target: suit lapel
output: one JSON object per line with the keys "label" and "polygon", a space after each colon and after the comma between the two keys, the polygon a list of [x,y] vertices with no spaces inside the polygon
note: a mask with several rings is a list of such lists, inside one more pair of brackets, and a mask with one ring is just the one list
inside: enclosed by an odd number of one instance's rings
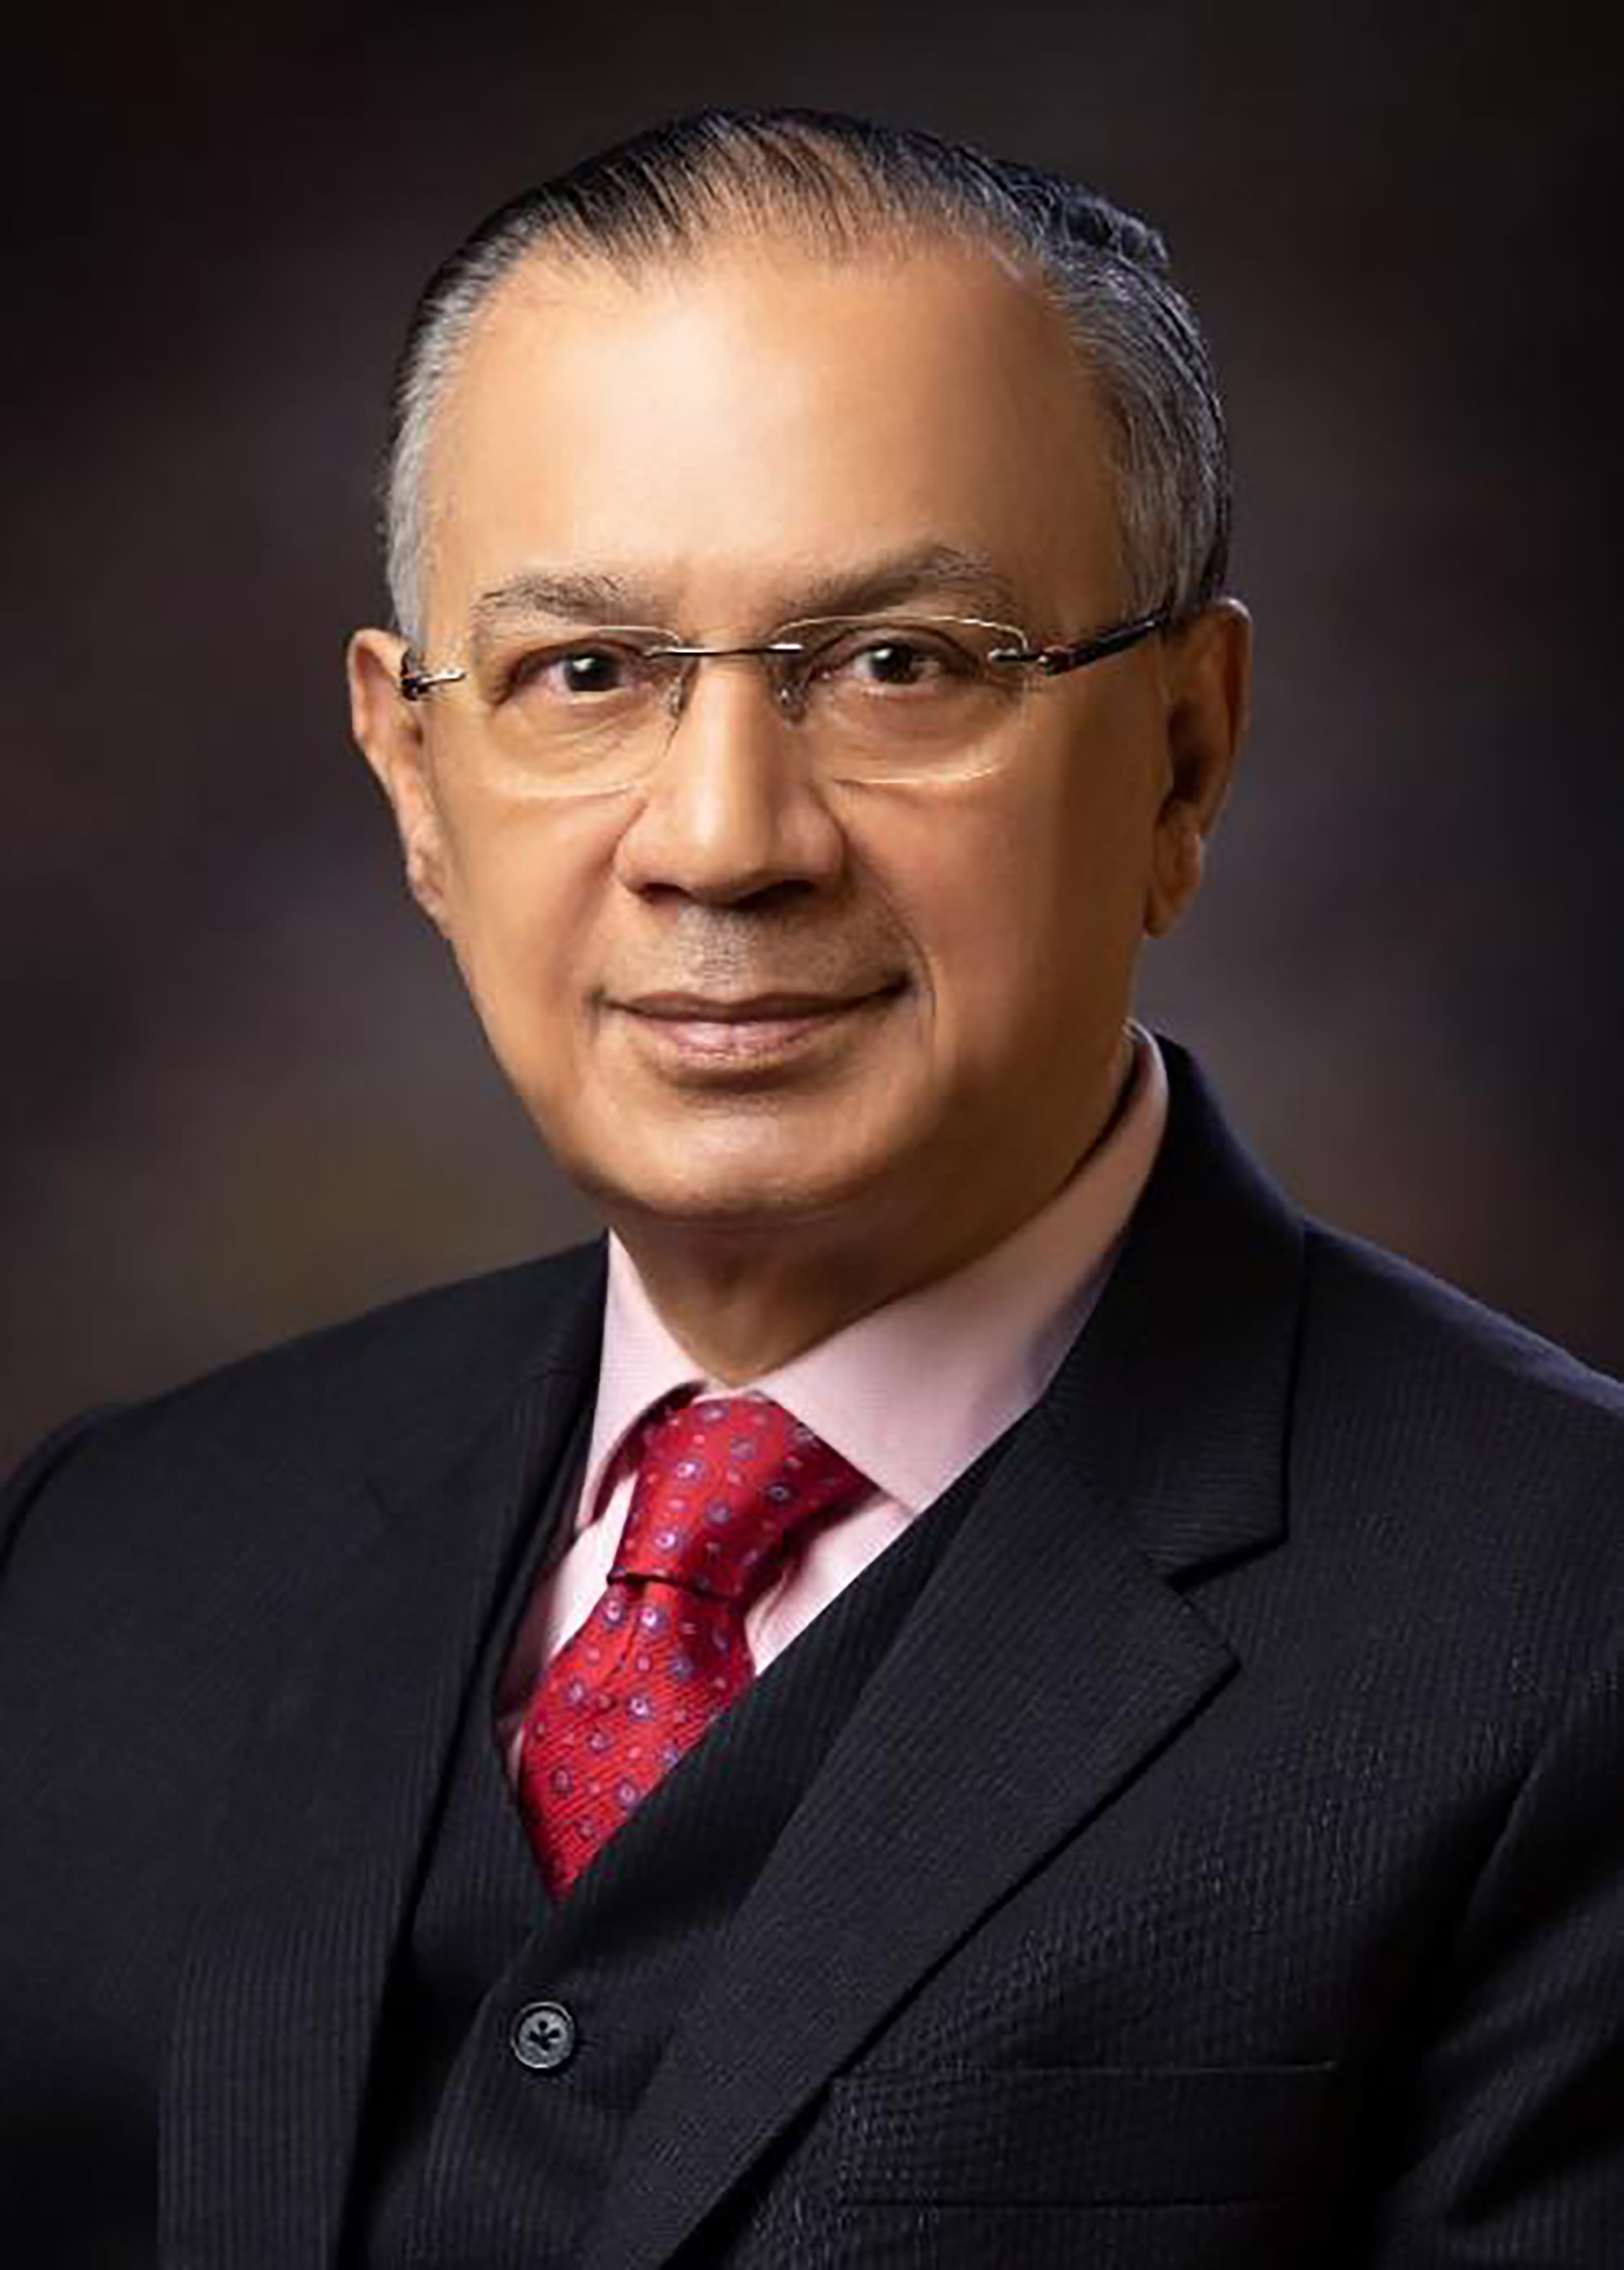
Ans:
{"label": "suit lapel", "polygon": [[1205,1563],[1267,1548],[1281,1533],[1281,1447],[1301,1257],[1301,1226],[1232,1142],[1187,1058],[1169,1049],[1175,1106],[1161,1159],[1104,1300],[1045,1400],[1006,1441],[972,1509],[754,1885],[632,2125],[580,2270],[650,2270],[665,2262],[763,2150],[936,1962],[1166,1745],[1237,1668],[1229,1647],[1180,1590]]}
{"label": "suit lapel", "polygon": [[[992,1477],[745,1902],[621,2149],[627,2180],[614,2185],[581,2270],[653,2270],[922,1976],[1064,1837],[1075,1831],[1229,1673],[1226,1646],[1107,1529],[1032,1435],[1024,1435]],[[1032,1614],[1037,1593],[1051,1595],[1055,1612]]]}
{"label": "suit lapel", "polygon": [[308,2270],[332,2261],[381,1999],[438,1806],[471,1677],[534,1515],[575,1435],[594,1376],[601,1284],[597,1272],[560,1322],[544,1319],[540,1368],[488,1388],[482,1410],[461,1398],[435,1436],[419,1413],[402,1414],[413,1439],[410,1458],[384,1466],[332,1509],[335,1531],[357,1540],[331,1583],[332,1605],[295,1659],[272,1668],[265,1715],[241,1763],[219,1838],[217,1872],[197,1918],[177,2000],[162,2111],[161,2259],[197,2270]]}

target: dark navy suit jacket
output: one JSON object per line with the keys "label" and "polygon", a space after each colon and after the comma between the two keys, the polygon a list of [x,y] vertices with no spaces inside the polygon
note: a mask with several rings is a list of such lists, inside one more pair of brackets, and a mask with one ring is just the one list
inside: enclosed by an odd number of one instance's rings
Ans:
{"label": "dark navy suit jacket", "polygon": [[[579,2269],[923,2264],[1612,2270],[1624,2259],[1624,1398],[1550,1347],[1390,1258],[1302,1220],[1246,1159],[1189,1058],[1169,1049],[1174,1094],[1165,1148],[1102,1302],[1043,1401],[1007,1438],[753,1882],[614,2146],[614,2167],[570,2257]],[[603,1270],[597,1247],[418,1298],[59,1435],[12,1484],[0,1535],[0,2221],[28,2264],[289,2270],[337,2261],[382,2006],[490,1604],[593,1393]]]}

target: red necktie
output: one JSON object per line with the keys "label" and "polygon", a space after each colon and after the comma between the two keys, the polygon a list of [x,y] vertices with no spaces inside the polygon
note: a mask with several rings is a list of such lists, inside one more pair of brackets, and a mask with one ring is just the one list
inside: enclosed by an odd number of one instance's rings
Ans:
{"label": "red necktie", "polygon": [[778,1569],[791,1531],[862,1494],[868,1482],[844,1459],[767,1396],[687,1400],[646,1423],[631,1508],[604,1592],[543,1673],[525,1718],[518,1780],[520,1807],[549,1885],[560,1896],[626,1818],[753,1676],[743,1625],[746,1608]]}

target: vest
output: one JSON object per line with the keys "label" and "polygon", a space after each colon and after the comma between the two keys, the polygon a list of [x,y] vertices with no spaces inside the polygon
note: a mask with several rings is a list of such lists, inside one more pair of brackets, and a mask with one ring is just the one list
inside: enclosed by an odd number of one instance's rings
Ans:
{"label": "vest", "polygon": [[[616,2167],[620,2140],[687,2005],[717,1956],[732,1918],[958,1526],[977,1499],[997,1445],[810,1624],[644,1800],[557,1905],[551,1901],[531,1854],[493,1733],[495,1688],[525,1606],[577,1486],[585,1445],[579,1438],[536,1525],[536,1540],[496,1618],[464,1710],[449,1782],[385,2002],[345,2223],[345,2262],[368,2270],[559,2270],[571,2260],[611,2183],[636,2181],[636,2170]],[[538,2000],[564,2005],[575,2026],[574,2052],[547,2071],[521,2062],[514,2044],[519,2014]]]}

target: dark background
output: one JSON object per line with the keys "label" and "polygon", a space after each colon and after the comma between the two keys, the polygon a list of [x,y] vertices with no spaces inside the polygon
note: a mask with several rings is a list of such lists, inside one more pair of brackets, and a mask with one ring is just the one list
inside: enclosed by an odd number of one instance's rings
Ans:
{"label": "dark background", "polygon": [[1242,491],[1237,581],[1259,622],[1260,694],[1250,758],[1197,917],[1150,960],[1142,1006],[1199,1047],[1263,1156],[1309,1206],[1412,1255],[1611,1369],[1624,1365],[1618,1191],[1619,495],[1619,85],[1611,11],[1257,5],[765,11],[688,2],[680,8],[399,9],[253,17],[78,11],[8,54],[9,140],[23,161],[6,207],[0,887],[5,1130],[0,1164],[0,1458],[85,1400],[130,1394],[398,1291],[561,1242],[583,1226],[486,1059],[448,963],[404,899],[382,806],[347,743],[339,662],[346,629],[381,612],[368,498],[389,359],[421,278],[477,217],[520,185],[655,117],[709,101],[805,101],[871,111],[1076,172],[1160,221],[1212,335],[1231,406]]}

